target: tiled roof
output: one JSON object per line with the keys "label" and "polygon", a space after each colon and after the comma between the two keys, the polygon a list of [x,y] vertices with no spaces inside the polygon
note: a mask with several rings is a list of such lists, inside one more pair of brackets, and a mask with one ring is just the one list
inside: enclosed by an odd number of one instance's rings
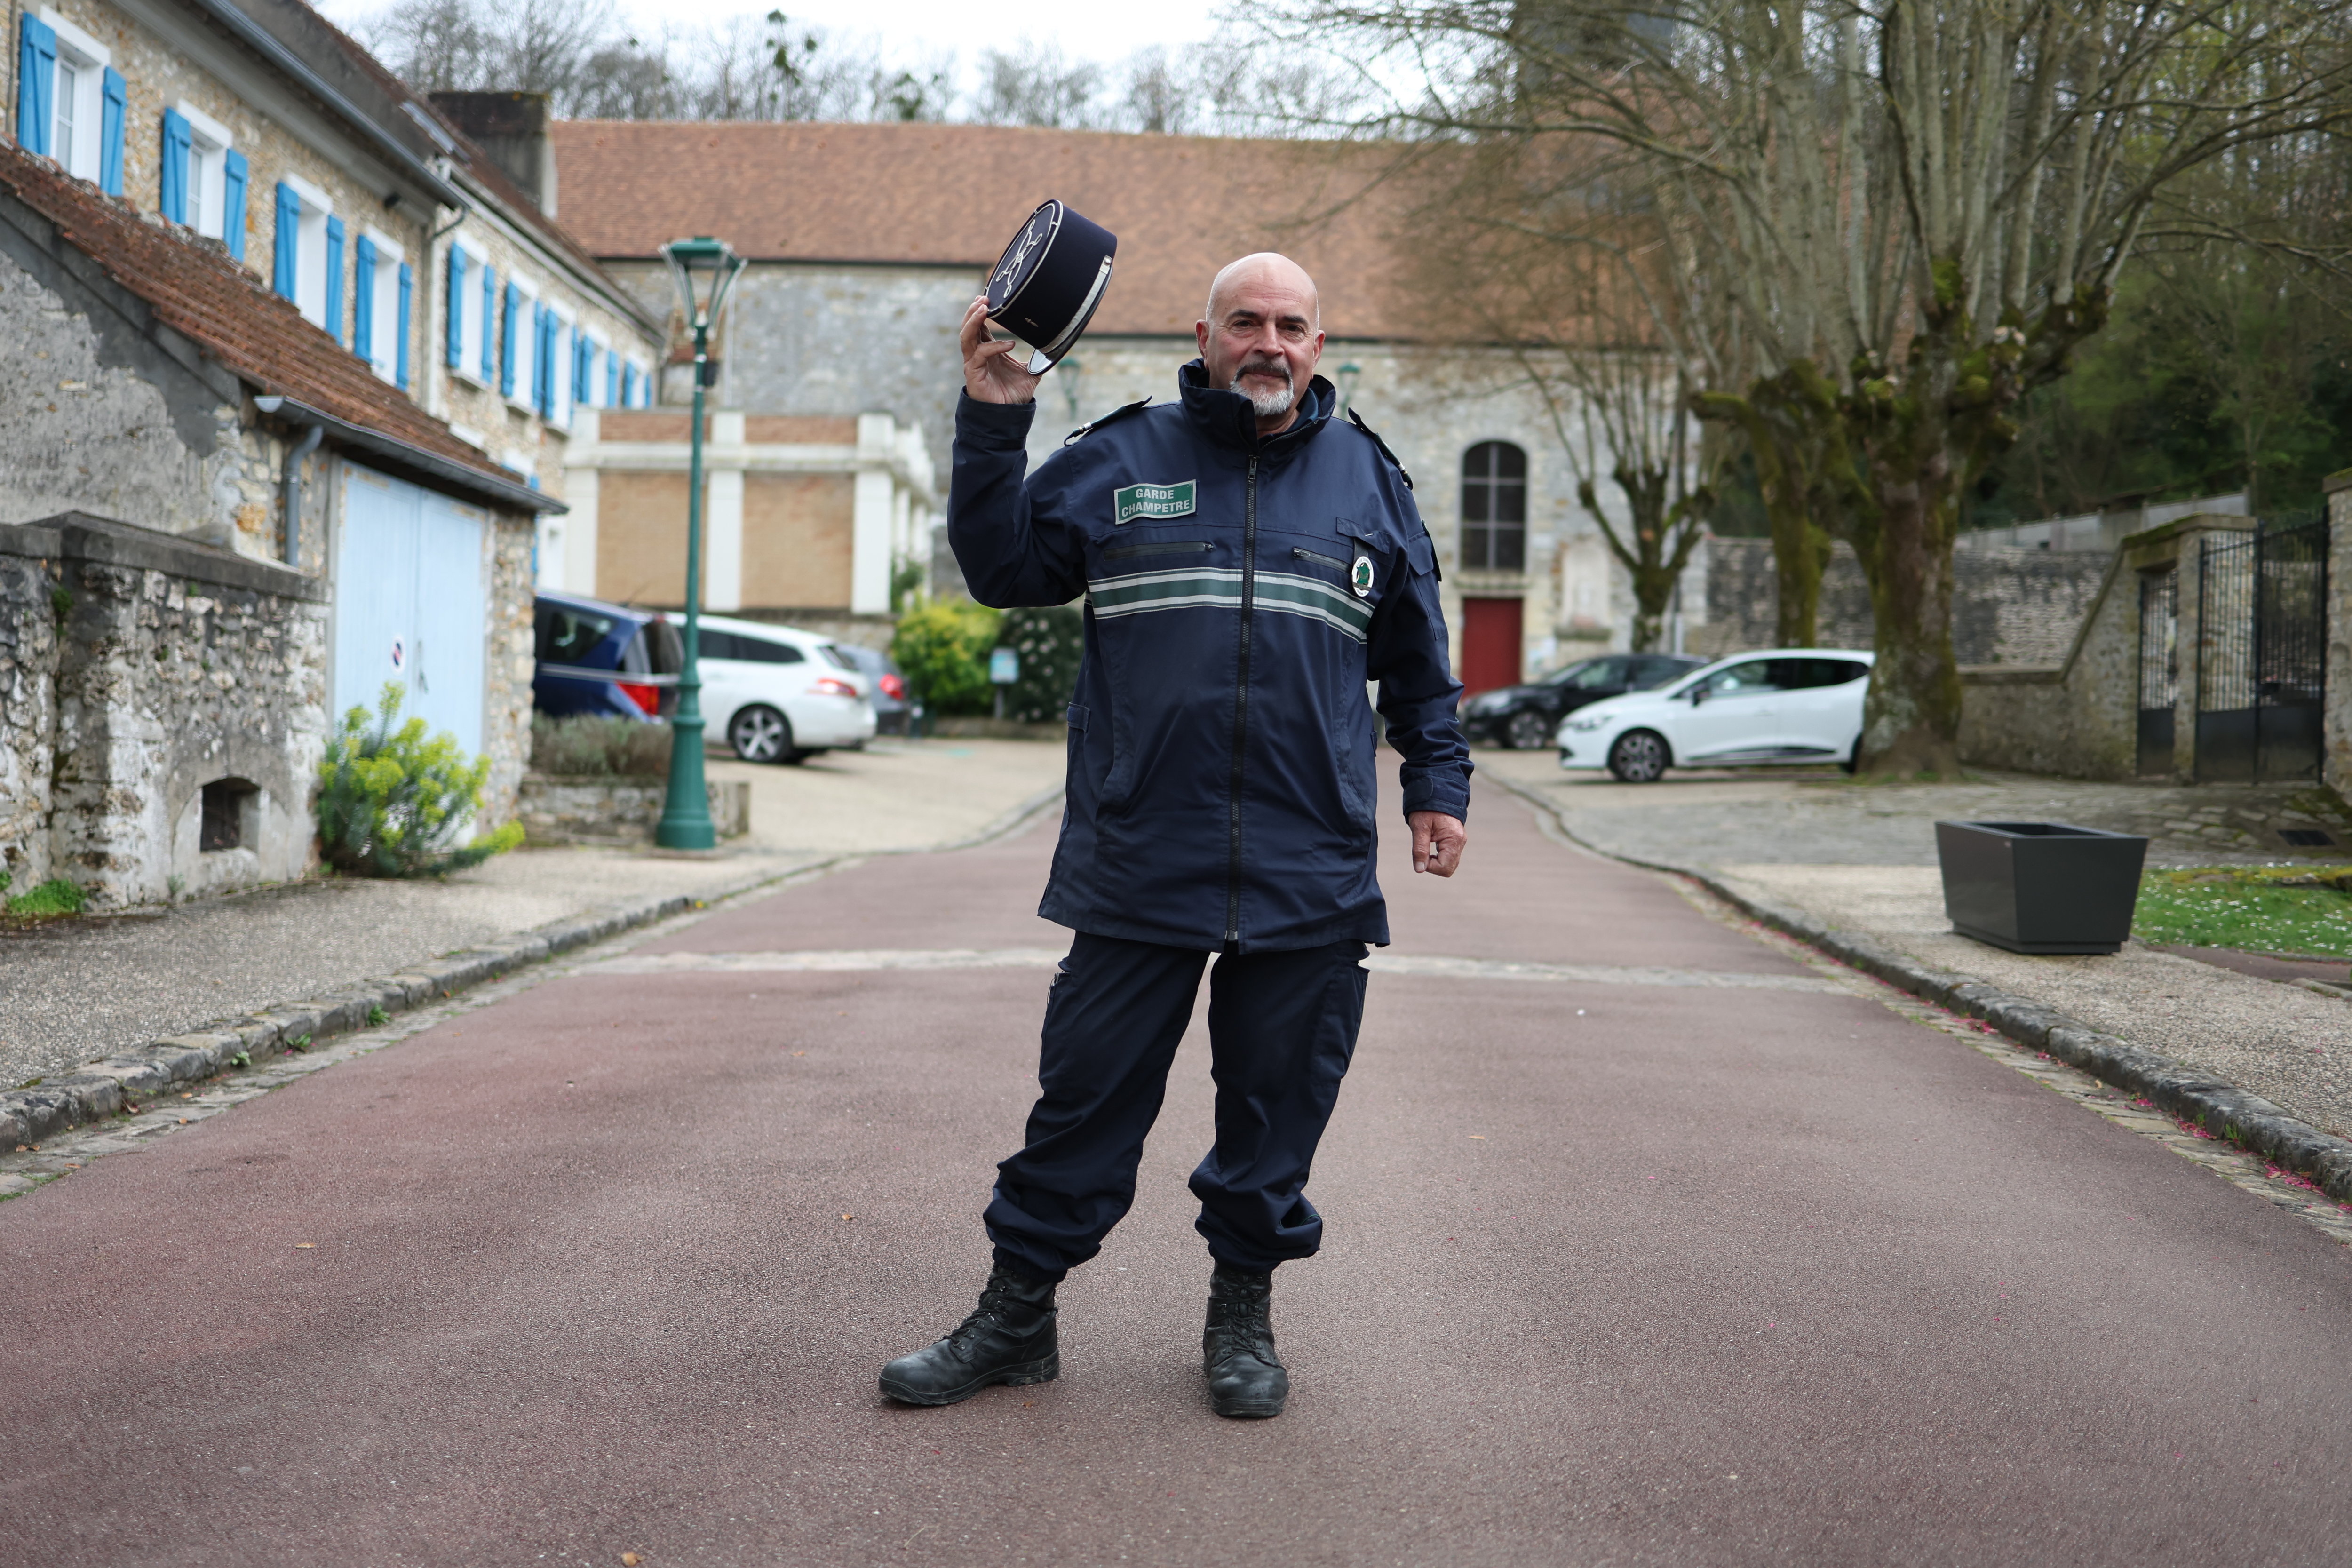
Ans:
{"label": "tiled roof", "polygon": [[503,492],[515,489],[517,479],[460,439],[296,310],[220,249],[63,174],[47,161],[0,142],[0,184],[58,227],[63,238],[95,262],[114,281],[146,302],[158,320],[192,340],[205,353],[266,394],[278,395],[497,482]]}
{"label": "tiled roof", "polygon": [[1416,325],[1398,244],[1407,204],[1378,183],[1389,153],[1346,143],[1217,139],[961,125],[571,121],[553,125],[564,223],[604,259],[651,258],[667,239],[703,233],[726,239],[751,259],[947,265],[985,269],[1040,200],[1056,196],[1120,237],[1113,280],[1092,329],[1097,332],[1190,334],[1215,269],[1236,256],[1268,247],[1289,253],[1318,279],[1328,331],[1336,336],[1412,338]]}

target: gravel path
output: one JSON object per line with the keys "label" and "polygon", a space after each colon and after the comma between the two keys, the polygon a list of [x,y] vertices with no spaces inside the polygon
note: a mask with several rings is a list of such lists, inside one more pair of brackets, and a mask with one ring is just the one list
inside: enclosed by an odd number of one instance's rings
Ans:
{"label": "gravel path", "polygon": [[610,848],[522,849],[443,879],[400,882],[335,879],[121,915],[0,931],[0,1085],[14,1086],[140,1043],[320,993],[618,900],[715,889],[787,871],[824,855],[908,850],[970,837],[1061,779],[1062,748],[1015,742],[882,743],[865,752],[834,752],[799,768],[760,767],[713,759],[709,771],[753,780],[753,834],[705,858]]}

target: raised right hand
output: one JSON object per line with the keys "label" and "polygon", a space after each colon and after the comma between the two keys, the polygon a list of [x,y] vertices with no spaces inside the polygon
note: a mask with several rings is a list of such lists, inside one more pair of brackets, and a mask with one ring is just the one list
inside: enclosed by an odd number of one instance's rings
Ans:
{"label": "raised right hand", "polygon": [[1028,374],[1023,367],[1012,341],[992,339],[986,318],[987,300],[983,294],[975,298],[962,321],[960,338],[967,391],[974,400],[1006,405],[1033,402],[1041,377]]}

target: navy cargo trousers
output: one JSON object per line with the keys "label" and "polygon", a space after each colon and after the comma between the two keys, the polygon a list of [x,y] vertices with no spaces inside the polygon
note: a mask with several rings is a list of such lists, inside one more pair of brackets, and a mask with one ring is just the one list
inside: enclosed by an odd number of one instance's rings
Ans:
{"label": "navy cargo trousers", "polygon": [[[1080,932],[1055,972],[1042,1027],[1041,1094],[1028,1120],[1025,1147],[1003,1163],[984,1220],[999,1258],[1051,1279],[1088,1260],[1132,1204],[1142,1144],[1161,1107],[1171,1061],[1190,1019],[1207,952]],[[1357,1040],[1365,996],[1364,942],[1351,940],[1307,949],[1219,955],[1211,974],[1209,1021],[1215,1093],[1215,1142],[1188,1183],[1202,1206],[1196,1226],[1217,1261],[1261,1271],[1318,1250],[1323,1221],[1302,1192]]]}

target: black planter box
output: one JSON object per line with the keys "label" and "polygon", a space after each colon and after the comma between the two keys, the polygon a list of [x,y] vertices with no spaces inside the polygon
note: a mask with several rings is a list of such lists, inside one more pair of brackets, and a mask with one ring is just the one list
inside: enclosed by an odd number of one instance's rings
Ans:
{"label": "black planter box", "polygon": [[2129,934],[2147,841],[2145,837],[2057,823],[1946,821],[1936,825],[1948,915],[1958,933],[2013,952],[2027,953],[2113,953]]}

